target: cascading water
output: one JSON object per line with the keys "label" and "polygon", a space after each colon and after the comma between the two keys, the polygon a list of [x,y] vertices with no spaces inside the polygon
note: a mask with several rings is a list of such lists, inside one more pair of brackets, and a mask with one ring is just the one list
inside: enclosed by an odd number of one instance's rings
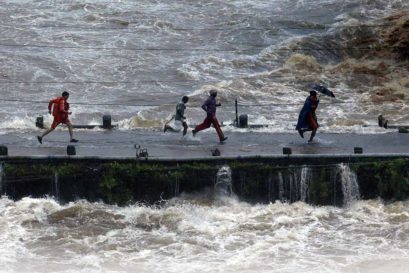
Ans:
{"label": "cascading water", "polygon": [[284,201],[284,180],[282,172],[280,172],[282,171],[278,172],[279,190],[279,199],[280,201]]}
{"label": "cascading water", "polygon": [[289,200],[290,202],[294,202],[298,200],[298,175],[295,173],[291,173],[288,178],[289,190]]}
{"label": "cascading water", "polygon": [[59,200],[59,186],[58,179],[59,181],[58,176],[58,172],[55,172],[54,175],[54,194],[56,199]]}
{"label": "cascading water", "polygon": [[268,181],[268,200],[270,201],[274,200],[274,185],[273,178],[271,174],[269,174]]}
{"label": "cascading water", "polygon": [[308,185],[311,179],[310,167],[304,166],[303,167],[301,170],[300,179],[299,185],[300,183],[300,199],[302,202],[306,202],[307,200],[308,189]]}
{"label": "cascading water", "polygon": [[343,205],[347,207],[347,206],[351,205],[354,201],[358,200],[360,196],[359,190],[359,186],[357,181],[357,177],[355,173],[351,170],[347,164],[342,163],[338,165],[338,171],[341,179],[343,196]]}
{"label": "cascading water", "polygon": [[3,164],[0,164],[0,191],[2,194],[3,190],[3,173],[4,175],[3,168]]}
{"label": "cascading water", "polygon": [[222,166],[218,171],[216,177],[216,182],[214,187],[215,189],[215,194],[219,196],[230,196],[232,193],[232,175],[231,170],[229,166]]}
{"label": "cascading water", "polygon": [[281,202],[286,201],[293,202],[300,201],[307,202],[308,186],[311,180],[311,176],[310,167],[304,166],[300,169],[295,169],[290,172],[285,172],[279,171],[277,175],[278,180],[278,197]]}
{"label": "cascading water", "polygon": [[174,191],[174,196],[178,196],[180,192],[179,186],[180,188],[179,180],[176,176]]}

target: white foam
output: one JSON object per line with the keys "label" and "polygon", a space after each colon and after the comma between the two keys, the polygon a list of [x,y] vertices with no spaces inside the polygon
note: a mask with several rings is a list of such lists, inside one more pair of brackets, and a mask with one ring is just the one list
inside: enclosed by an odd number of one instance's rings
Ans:
{"label": "white foam", "polygon": [[30,131],[36,129],[35,122],[32,117],[26,116],[20,117],[17,116],[13,117],[9,117],[1,122],[0,123],[0,134],[5,134],[12,133],[17,131],[21,132],[22,131]]}
{"label": "white foam", "polygon": [[[357,266],[365,273],[373,272],[370,266],[373,260],[388,261],[382,268],[387,271],[395,267],[398,262],[408,264],[409,244],[408,237],[399,235],[405,228],[397,218],[409,219],[408,202],[399,202],[387,205],[377,200],[359,201],[347,208],[312,207],[302,202],[291,204],[277,202],[269,205],[250,205],[231,198],[219,203],[203,198],[187,196],[186,200],[178,197],[161,208],[138,205],[119,207],[81,201],[62,206],[49,199],[33,199],[29,198],[16,202],[4,198],[0,199],[1,215],[0,226],[2,231],[0,236],[2,272],[19,272],[31,262],[32,272],[136,272],[184,272],[293,272],[301,268],[306,272],[319,273],[324,268],[330,273],[347,272]],[[75,228],[69,225],[70,218],[55,224],[47,223],[46,215],[73,206],[80,206],[84,211],[95,212],[102,211],[124,216],[125,228],[107,229],[105,233],[95,235],[85,230],[99,226],[103,227],[107,218],[95,218],[92,226],[86,227],[87,218],[79,218]],[[41,223],[37,228],[34,221],[32,226],[22,223],[28,220],[36,220]]]}

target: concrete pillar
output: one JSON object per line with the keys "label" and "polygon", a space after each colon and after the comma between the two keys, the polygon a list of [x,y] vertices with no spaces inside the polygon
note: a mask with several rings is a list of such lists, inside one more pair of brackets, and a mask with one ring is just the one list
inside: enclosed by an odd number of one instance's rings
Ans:
{"label": "concrete pillar", "polygon": [[103,118],[103,124],[102,128],[107,129],[112,129],[111,119],[111,115],[104,115]]}
{"label": "concrete pillar", "polygon": [[399,133],[409,133],[409,130],[407,128],[403,127],[399,127],[398,130]]}
{"label": "concrete pillar", "polygon": [[44,118],[41,116],[40,116],[36,118],[36,127],[43,129],[44,129]]}
{"label": "concrete pillar", "polygon": [[68,145],[67,148],[67,155],[71,156],[72,155],[76,155],[76,149],[74,145]]}
{"label": "concrete pillar", "polygon": [[239,116],[239,128],[247,128],[248,126],[248,116],[247,114],[243,114]]}
{"label": "concrete pillar", "polygon": [[379,115],[378,118],[378,123],[379,127],[382,127],[386,129],[388,128],[388,120],[387,120],[381,115]]}
{"label": "concrete pillar", "polygon": [[287,147],[283,147],[283,154],[288,155],[292,154],[292,152],[291,148]]}
{"label": "concrete pillar", "polygon": [[0,145],[0,156],[8,156],[8,147],[4,145]]}
{"label": "concrete pillar", "polygon": [[362,154],[363,152],[363,148],[361,147],[354,147],[354,153],[357,154]]}
{"label": "concrete pillar", "polygon": [[220,150],[216,148],[217,149],[211,150],[212,156],[220,156],[221,154]]}

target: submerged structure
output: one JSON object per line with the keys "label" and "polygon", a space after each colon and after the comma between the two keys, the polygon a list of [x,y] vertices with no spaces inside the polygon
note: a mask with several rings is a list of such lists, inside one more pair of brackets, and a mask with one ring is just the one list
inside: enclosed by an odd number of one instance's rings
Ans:
{"label": "submerged structure", "polygon": [[90,201],[101,201],[111,204],[125,205],[137,202],[152,203],[178,196],[183,193],[198,193],[211,189],[217,195],[235,195],[241,200],[252,203],[287,202],[303,201],[315,205],[349,206],[354,200],[380,198],[391,201],[409,198],[409,157],[400,155],[379,156],[359,155],[348,156],[318,155],[281,156],[237,158],[209,158],[185,160],[165,159],[122,159],[71,157],[40,157],[36,158],[12,157],[3,157],[0,166],[0,189],[2,194],[14,199],[19,199],[27,196],[36,197],[52,196],[63,203],[79,199],[86,199]]}

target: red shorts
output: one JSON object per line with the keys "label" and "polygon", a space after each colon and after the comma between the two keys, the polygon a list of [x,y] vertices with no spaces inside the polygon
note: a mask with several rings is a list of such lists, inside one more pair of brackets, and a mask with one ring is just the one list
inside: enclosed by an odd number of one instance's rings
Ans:
{"label": "red shorts", "polygon": [[53,122],[51,126],[52,129],[54,129],[61,123],[65,124],[69,124],[70,122],[67,116],[62,117],[58,116],[55,116]]}

